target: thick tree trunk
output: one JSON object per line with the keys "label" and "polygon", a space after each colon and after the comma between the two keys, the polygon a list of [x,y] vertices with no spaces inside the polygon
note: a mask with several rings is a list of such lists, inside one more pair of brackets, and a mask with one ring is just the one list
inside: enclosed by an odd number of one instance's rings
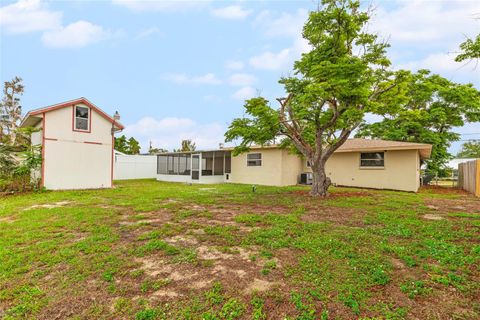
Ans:
{"label": "thick tree trunk", "polygon": [[331,184],[331,179],[326,175],[325,170],[325,165],[322,163],[317,164],[319,165],[312,166],[313,180],[312,184],[311,195],[317,197],[326,197],[327,195],[328,189]]}

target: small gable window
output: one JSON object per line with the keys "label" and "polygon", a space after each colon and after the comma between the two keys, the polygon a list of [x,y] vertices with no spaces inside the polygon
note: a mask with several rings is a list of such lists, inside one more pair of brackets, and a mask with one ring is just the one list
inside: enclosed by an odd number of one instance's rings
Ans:
{"label": "small gable window", "polygon": [[90,108],[82,106],[75,106],[74,115],[74,130],[79,131],[85,131],[89,132],[90,130]]}

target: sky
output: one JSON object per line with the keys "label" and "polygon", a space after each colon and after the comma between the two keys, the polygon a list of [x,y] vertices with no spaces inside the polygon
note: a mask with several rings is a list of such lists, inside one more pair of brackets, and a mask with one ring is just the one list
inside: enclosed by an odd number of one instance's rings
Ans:
{"label": "sky", "polygon": [[[12,1],[0,0],[0,81],[8,81],[17,76],[22,77],[26,88],[21,103],[25,111],[81,97],[87,98],[109,114],[119,111],[122,123],[127,127],[123,133],[140,141],[143,151],[147,151],[150,142],[156,147],[169,149],[178,148],[182,139],[192,139],[199,149],[216,148],[224,139],[223,135],[232,119],[243,115],[244,99],[259,95],[266,97],[276,107],[275,98],[285,96],[283,89],[278,83],[279,77],[291,74],[293,63],[309,47],[301,36],[301,31],[310,11],[318,8],[318,1],[142,1],[126,0],[82,1],[46,1],[34,0]],[[374,9],[368,29],[391,43],[388,55],[396,69],[403,68],[413,70],[427,68],[455,82],[472,83],[480,90],[480,66],[475,69],[475,63],[455,63],[454,58],[460,43],[480,32],[480,1],[381,1],[362,2]],[[462,140],[480,138],[480,123],[473,123],[455,130],[462,134]],[[449,150],[456,153],[462,143],[458,141]]]}

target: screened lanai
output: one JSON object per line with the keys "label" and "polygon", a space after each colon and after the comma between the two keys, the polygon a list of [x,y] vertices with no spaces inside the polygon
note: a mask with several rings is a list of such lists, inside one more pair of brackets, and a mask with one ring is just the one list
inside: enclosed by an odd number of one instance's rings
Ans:
{"label": "screened lanai", "polygon": [[157,155],[157,179],[162,181],[183,182],[212,183],[219,183],[228,181],[231,170],[231,155],[230,151],[218,150],[213,151],[195,151],[185,152],[163,153]]}

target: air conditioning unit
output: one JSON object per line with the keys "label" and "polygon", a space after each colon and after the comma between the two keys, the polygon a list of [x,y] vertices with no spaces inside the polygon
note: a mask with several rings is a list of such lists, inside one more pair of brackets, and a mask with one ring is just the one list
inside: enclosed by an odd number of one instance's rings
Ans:
{"label": "air conditioning unit", "polygon": [[301,173],[299,179],[299,183],[302,184],[307,185],[311,185],[313,181],[313,174],[311,172],[307,172],[305,173]]}

